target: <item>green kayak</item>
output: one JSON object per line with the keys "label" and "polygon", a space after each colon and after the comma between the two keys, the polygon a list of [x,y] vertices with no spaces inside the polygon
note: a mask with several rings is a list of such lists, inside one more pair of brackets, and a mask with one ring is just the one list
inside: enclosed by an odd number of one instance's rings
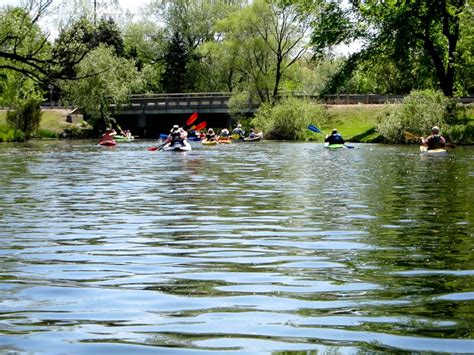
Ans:
{"label": "green kayak", "polygon": [[324,146],[324,148],[335,150],[338,149],[345,148],[344,144],[333,144],[325,143]]}

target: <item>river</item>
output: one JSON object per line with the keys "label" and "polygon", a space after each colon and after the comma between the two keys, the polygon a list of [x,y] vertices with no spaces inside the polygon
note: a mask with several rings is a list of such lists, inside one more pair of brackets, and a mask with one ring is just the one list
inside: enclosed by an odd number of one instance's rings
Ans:
{"label": "river", "polygon": [[421,156],[416,146],[354,144],[357,148],[331,151],[316,143],[271,142],[239,143],[205,148],[194,142],[194,150],[188,153],[148,152],[151,141],[121,143],[115,148],[97,147],[90,141],[33,141],[23,144],[0,144],[0,260],[0,352],[94,353],[239,354],[300,354],[313,353],[352,354],[381,352],[474,353],[474,266],[473,249],[474,147],[458,147],[442,158]]}

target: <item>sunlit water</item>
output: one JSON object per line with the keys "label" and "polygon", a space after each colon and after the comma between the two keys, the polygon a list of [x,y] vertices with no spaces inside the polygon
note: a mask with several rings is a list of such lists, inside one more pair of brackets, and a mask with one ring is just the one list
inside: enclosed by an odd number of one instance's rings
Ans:
{"label": "sunlit water", "polygon": [[474,147],[458,147],[445,157],[422,157],[415,146],[359,145],[354,149],[327,151],[321,144],[268,142],[242,143],[205,148],[196,143],[191,153],[150,152],[146,149],[154,142],[123,143],[115,148],[98,147],[89,142],[50,141],[0,145],[0,260],[0,351],[63,353],[268,353],[300,354],[310,352],[345,354],[392,351],[474,353],[473,324],[474,297],[473,222]]}

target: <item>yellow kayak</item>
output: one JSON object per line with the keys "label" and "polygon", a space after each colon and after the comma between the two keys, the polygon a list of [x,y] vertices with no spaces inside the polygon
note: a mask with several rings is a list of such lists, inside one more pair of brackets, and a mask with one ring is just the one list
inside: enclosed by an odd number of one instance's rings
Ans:
{"label": "yellow kayak", "polygon": [[219,143],[218,141],[212,140],[210,141],[204,140],[200,143],[202,143],[202,145],[218,145]]}

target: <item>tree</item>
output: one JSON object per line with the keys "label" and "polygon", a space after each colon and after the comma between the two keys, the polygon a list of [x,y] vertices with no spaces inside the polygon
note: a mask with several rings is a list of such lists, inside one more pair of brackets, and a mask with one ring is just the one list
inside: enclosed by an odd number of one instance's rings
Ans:
{"label": "tree", "polygon": [[10,127],[23,132],[25,140],[27,139],[38,129],[41,119],[41,111],[40,106],[42,102],[42,93],[37,84],[34,80],[23,74],[15,71],[8,72],[0,83],[0,89],[2,100],[9,105],[11,109],[7,113],[7,121]]}
{"label": "tree", "polygon": [[[189,0],[153,0],[150,9],[150,13],[154,15],[158,22],[164,23],[164,31],[169,44],[176,40],[175,35],[179,34],[180,38],[187,53],[186,58],[186,84],[187,90],[194,90],[211,91],[218,87],[217,85],[220,80],[215,78],[217,74],[211,70],[214,68],[208,60],[210,58],[202,58],[203,53],[200,48],[203,46],[213,42],[220,36],[216,32],[215,25],[219,20],[224,18],[230,13],[237,10],[245,2],[241,0],[203,0],[199,1]],[[170,78],[164,78],[164,83]],[[169,62],[170,57],[164,61]],[[165,89],[165,91],[177,89]],[[170,70],[169,66],[166,70]],[[167,51],[169,54],[169,47]]]}
{"label": "tree", "polygon": [[376,62],[385,55],[394,63],[399,71],[408,74],[414,70],[426,72],[434,78],[435,86],[439,87],[445,95],[452,96],[454,92],[457,66],[460,55],[458,48],[461,32],[461,16],[467,11],[472,11],[464,0],[443,0],[393,1],[381,3],[375,0],[360,1],[352,0],[349,8],[345,9],[341,3],[331,2],[319,7],[312,39],[312,43],[316,53],[320,55],[332,46],[358,39],[364,40],[364,48],[350,56],[327,88],[326,93],[332,93],[346,81],[362,62]]}
{"label": "tree", "polygon": [[137,70],[133,61],[122,58],[116,56],[114,49],[101,44],[99,47],[89,53],[78,66],[78,76],[82,78],[74,82],[68,81],[62,82],[61,86],[67,97],[84,110],[91,119],[95,128],[102,128],[111,124],[111,118],[109,106],[111,103],[117,105],[128,101],[130,94],[141,91],[143,87],[143,78]]}
{"label": "tree", "polygon": [[[70,36],[62,46],[62,50],[53,50],[48,40],[48,35],[44,34],[37,23],[53,0],[30,0],[25,9],[8,7],[1,10],[0,15],[0,64],[0,70],[13,71],[20,73],[40,83],[48,83],[60,79],[70,78],[71,71],[70,67],[80,62],[87,52],[87,48],[70,45]],[[67,62],[67,67],[63,64]]]}
{"label": "tree", "polygon": [[213,41],[215,38],[215,32],[214,27],[216,23],[241,6],[244,1],[240,0],[203,0],[199,1],[191,0],[154,0],[150,9],[151,13],[155,14],[156,18],[165,24],[165,28],[168,32],[170,38],[176,33],[180,33],[184,42],[191,52],[205,42]]}
{"label": "tree", "polygon": [[189,54],[185,44],[180,34],[176,32],[168,46],[167,51],[164,57],[164,72],[161,81],[162,86],[165,92],[169,92],[173,93],[184,92],[191,86],[187,81],[187,69]]}
{"label": "tree", "polygon": [[249,78],[261,101],[274,102],[279,99],[279,91],[281,82],[288,68],[294,64],[306,51],[304,40],[309,27],[309,17],[301,12],[298,7],[290,2],[284,2],[256,0],[249,6],[231,15],[219,24],[218,30],[223,33],[224,43],[228,41],[234,44],[228,46],[234,49],[238,50],[237,55],[240,60],[236,64],[244,77]]}

